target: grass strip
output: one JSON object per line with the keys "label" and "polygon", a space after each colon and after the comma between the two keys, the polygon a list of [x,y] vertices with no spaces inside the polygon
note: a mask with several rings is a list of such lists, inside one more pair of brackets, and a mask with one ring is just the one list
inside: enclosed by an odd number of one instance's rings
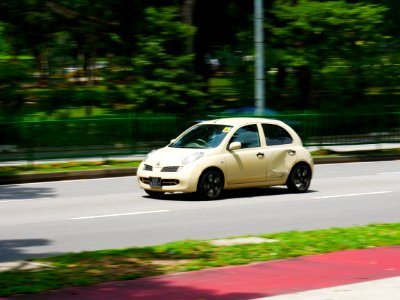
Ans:
{"label": "grass strip", "polygon": [[42,164],[33,164],[10,166],[0,166],[0,176],[5,176],[23,174],[34,174],[38,173],[59,172],[71,171],[88,170],[108,169],[125,168],[130,168],[139,167],[140,161],[113,160],[112,160],[106,160],[102,161],[98,161],[88,162],[83,161],[69,162],[52,163]]}
{"label": "grass strip", "polygon": [[361,249],[384,246],[400,245],[400,223],[393,224],[379,224],[347,228],[337,228],[309,231],[294,231],[271,234],[257,235],[263,238],[280,240],[274,243],[251,244],[227,246],[213,246],[207,241],[197,241],[189,240],[148,247],[138,247],[123,249],[85,252],[32,260],[52,264],[50,268],[32,271],[8,271],[0,273],[0,296],[6,296],[23,293],[35,293],[67,287],[91,285],[103,282],[133,279],[176,272],[182,272],[224,266],[246,264],[254,262],[288,258],[353,249]]}

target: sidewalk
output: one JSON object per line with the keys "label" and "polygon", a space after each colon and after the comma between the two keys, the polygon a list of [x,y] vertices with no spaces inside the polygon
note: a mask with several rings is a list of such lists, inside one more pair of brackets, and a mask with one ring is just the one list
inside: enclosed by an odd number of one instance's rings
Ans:
{"label": "sidewalk", "polygon": [[375,144],[369,144],[341,145],[319,146],[306,146],[306,147],[309,151],[313,151],[318,150],[322,148],[331,150],[339,152],[356,151],[374,150],[395,149],[399,149],[400,147],[400,143],[379,143]]}
{"label": "sidewalk", "polygon": [[353,250],[281,260],[264,262],[241,266],[226,267],[152,277],[135,280],[105,283],[90,287],[68,288],[41,294],[23,295],[0,299],[15,299],[44,300],[51,299],[64,300],[68,299],[93,300],[135,299],[140,300],[212,300],[216,299],[231,300],[258,299],[285,300],[334,300],[355,299],[370,300],[375,299],[396,300],[400,299],[400,246],[395,246],[358,250]]}

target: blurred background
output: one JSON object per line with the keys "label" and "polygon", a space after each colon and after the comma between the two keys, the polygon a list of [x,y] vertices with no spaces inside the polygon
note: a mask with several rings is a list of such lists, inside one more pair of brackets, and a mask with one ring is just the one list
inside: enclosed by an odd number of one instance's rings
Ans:
{"label": "blurred background", "polygon": [[[228,116],[255,115],[253,1],[245,0],[96,0],[11,0],[0,2],[0,161],[142,153],[165,144],[188,126],[199,120]],[[285,121],[298,131],[306,145],[321,147],[339,144],[400,143],[400,19],[398,15],[400,4],[399,0],[352,0],[344,1],[264,0],[265,88],[265,109],[260,115]]]}

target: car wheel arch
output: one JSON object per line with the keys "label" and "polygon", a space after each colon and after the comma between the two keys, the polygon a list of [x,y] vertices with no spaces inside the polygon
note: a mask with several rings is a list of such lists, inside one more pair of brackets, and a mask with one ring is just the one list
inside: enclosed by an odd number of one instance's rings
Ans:
{"label": "car wheel arch", "polygon": [[306,166],[309,170],[311,173],[311,178],[313,175],[313,169],[309,163],[305,161],[298,161],[300,162],[296,162],[290,169],[290,172],[288,172],[288,176],[286,180],[286,185],[288,180],[289,180],[292,173],[294,169],[298,166]]}
{"label": "car wheel arch", "polygon": [[197,182],[197,189],[199,188],[200,180],[205,173],[209,171],[215,171],[219,173],[222,177],[223,178],[224,186],[225,188],[225,180],[226,180],[224,172],[218,167],[214,166],[210,166],[202,170],[202,171],[198,177]]}

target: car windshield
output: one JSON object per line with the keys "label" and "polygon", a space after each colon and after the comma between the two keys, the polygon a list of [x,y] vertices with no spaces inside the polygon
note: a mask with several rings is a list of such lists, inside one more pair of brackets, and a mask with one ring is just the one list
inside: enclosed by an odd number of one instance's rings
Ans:
{"label": "car windshield", "polygon": [[169,147],[180,148],[213,148],[217,147],[231,130],[232,126],[221,125],[211,124],[199,124],[190,128],[178,139],[169,145]]}

